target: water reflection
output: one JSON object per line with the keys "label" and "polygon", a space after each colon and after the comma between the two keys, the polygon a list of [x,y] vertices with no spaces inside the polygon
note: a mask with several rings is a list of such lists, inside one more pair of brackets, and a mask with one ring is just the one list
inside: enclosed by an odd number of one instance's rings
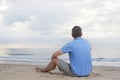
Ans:
{"label": "water reflection", "polygon": [[8,49],[4,48],[0,48],[0,56],[8,56],[10,51]]}

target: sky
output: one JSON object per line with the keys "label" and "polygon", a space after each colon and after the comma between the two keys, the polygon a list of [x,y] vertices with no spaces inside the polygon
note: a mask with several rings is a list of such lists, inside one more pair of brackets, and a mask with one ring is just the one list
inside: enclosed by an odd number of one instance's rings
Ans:
{"label": "sky", "polygon": [[83,31],[83,35],[82,37],[89,40],[93,48],[98,49],[109,49],[120,50],[120,35],[119,37],[120,31],[120,0],[0,0],[0,47],[60,47],[64,45],[66,43],[72,40],[71,34],[71,30],[73,26],[77,25],[81,27]]}

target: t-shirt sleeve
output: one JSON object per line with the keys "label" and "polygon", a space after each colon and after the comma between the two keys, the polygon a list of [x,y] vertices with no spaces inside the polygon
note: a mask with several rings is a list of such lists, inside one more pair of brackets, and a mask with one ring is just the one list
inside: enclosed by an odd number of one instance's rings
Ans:
{"label": "t-shirt sleeve", "polygon": [[63,46],[60,50],[64,53],[70,53],[72,50],[70,43],[67,43],[67,44]]}

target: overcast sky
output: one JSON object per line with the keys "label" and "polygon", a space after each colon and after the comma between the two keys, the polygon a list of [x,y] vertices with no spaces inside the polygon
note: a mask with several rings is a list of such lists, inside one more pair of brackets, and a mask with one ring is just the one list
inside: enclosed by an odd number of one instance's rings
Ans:
{"label": "overcast sky", "polygon": [[74,25],[78,25],[82,27],[83,31],[83,37],[89,40],[91,43],[93,47],[99,47],[103,48],[104,47],[108,47],[116,49],[120,49],[120,0],[0,0],[0,43],[1,47],[4,46],[14,47],[27,46],[32,46],[36,47],[37,46],[42,47],[57,46],[61,46],[65,43],[72,40],[71,34],[71,30]]}

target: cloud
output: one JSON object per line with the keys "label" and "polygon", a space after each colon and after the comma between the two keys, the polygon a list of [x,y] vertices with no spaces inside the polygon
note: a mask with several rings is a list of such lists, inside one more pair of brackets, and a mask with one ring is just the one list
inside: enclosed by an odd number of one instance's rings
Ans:
{"label": "cloud", "polygon": [[2,35],[0,35],[1,39],[1,43],[6,42],[4,43],[8,42],[9,43],[10,42],[15,43],[17,40],[17,42],[22,41],[22,42],[30,38],[38,36],[37,35],[37,33],[32,31],[28,29],[29,24],[30,26],[30,21],[26,21],[28,22],[15,22],[12,24],[6,27],[2,27],[0,31]]}
{"label": "cloud", "polygon": [[3,11],[7,9],[8,7],[6,4],[5,0],[1,0],[0,3],[0,11]]}
{"label": "cloud", "polygon": [[[104,40],[108,39],[113,40],[118,40],[120,39],[119,35],[120,31],[119,25],[120,17],[119,19],[120,13],[119,15],[120,11],[118,9],[120,8],[120,4],[119,6],[120,1],[118,0],[115,1],[111,0],[100,1],[96,0],[75,0],[77,1],[71,0],[67,1],[63,0],[35,0],[37,1],[31,0],[23,0],[25,1],[19,0],[1,0],[0,3],[0,43],[7,44],[11,43],[14,44],[20,43],[35,44],[41,44],[45,45],[50,44],[50,45],[55,44],[59,44],[60,45],[70,40],[71,32],[72,27],[75,25],[80,25],[83,29],[83,37],[90,39],[93,42],[98,42],[100,38],[100,40]],[[116,42],[119,43],[119,41]]]}

